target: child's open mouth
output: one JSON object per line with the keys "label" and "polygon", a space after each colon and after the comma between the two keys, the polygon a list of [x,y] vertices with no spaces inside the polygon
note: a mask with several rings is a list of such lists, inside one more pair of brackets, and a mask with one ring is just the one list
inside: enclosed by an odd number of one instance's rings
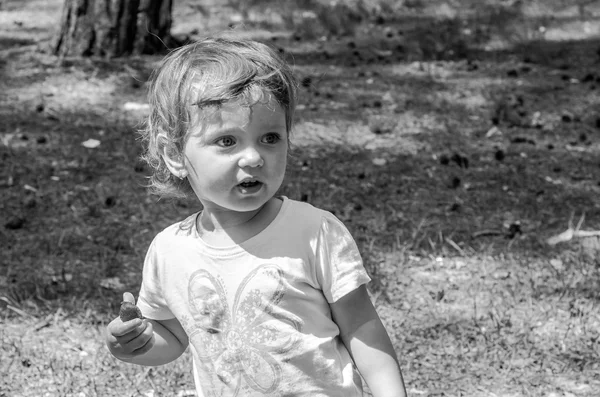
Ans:
{"label": "child's open mouth", "polygon": [[255,186],[261,183],[257,181],[247,181],[239,184],[241,186],[246,188]]}
{"label": "child's open mouth", "polygon": [[238,188],[239,187],[241,192],[246,194],[258,192],[261,188],[263,184],[261,182],[254,180],[248,180],[238,184]]}

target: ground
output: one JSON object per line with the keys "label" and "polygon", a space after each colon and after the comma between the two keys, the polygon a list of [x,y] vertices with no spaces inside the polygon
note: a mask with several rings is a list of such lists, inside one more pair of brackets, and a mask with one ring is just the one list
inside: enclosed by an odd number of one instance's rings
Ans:
{"label": "ground", "polygon": [[[391,335],[403,369],[410,396],[595,397],[600,395],[600,266],[598,237],[566,238],[554,245],[548,242],[584,217],[580,231],[600,230],[600,162],[600,21],[600,7],[591,1],[583,11],[567,2],[527,2],[517,14],[510,8],[463,1],[406,2],[402,16],[374,15],[347,31],[328,37],[306,27],[316,19],[305,12],[306,24],[276,28],[249,12],[247,24],[239,25],[241,17],[224,8],[204,9],[185,1],[176,3],[173,33],[197,37],[202,29],[263,40],[280,49],[292,64],[302,84],[287,178],[282,194],[333,211],[353,232],[372,278],[371,296]],[[195,202],[156,200],[144,187],[148,170],[138,157],[141,149],[136,134],[145,113],[145,82],[159,55],[121,59],[57,59],[46,51],[61,14],[61,0],[0,2],[0,315],[0,396],[194,396],[189,355],[165,367],[143,368],[120,363],[108,354],[103,342],[104,327],[117,313],[123,291],[138,292],[144,251],[157,231],[197,209]],[[407,6],[415,3],[429,4],[416,10]]]}

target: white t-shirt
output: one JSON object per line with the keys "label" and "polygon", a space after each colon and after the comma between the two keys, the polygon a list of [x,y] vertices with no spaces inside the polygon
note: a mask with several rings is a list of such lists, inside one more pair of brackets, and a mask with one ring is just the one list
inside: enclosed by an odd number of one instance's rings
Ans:
{"label": "white t-shirt", "polygon": [[274,220],[260,233],[241,244],[223,248],[208,245],[197,235],[196,214],[165,229],[154,238],[146,257],[138,306],[147,318],[159,320],[177,318],[189,336],[194,365],[194,376],[199,396],[334,396],[347,397],[363,395],[360,378],[344,345],[339,337],[339,329],[331,317],[329,304],[370,281],[355,243],[345,226],[332,214],[309,205],[283,197],[282,207]]}

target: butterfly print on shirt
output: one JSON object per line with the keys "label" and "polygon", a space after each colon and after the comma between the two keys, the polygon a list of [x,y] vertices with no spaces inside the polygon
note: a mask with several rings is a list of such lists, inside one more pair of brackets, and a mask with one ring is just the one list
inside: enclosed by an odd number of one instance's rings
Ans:
{"label": "butterfly print on shirt", "polygon": [[271,393],[276,390],[281,380],[281,365],[272,355],[287,353],[299,343],[297,332],[301,330],[302,322],[300,318],[279,308],[278,305],[284,295],[283,271],[276,265],[266,264],[258,267],[248,274],[240,284],[236,292],[231,311],[227,302],[226,290],[222,281],[205,270],[199,270],[193,273],[190,279],[188,290],[193,319],[193,328],[190,333],[190,340],[195,342],[196,350],[208,378],[203,380],[203,385],[211,396],[238,395],[240,391],[249,389],[264,394]]}

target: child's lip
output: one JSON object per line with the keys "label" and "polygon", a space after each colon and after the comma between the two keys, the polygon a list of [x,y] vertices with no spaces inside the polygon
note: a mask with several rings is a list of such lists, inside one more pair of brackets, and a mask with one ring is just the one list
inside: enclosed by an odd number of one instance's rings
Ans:
{"label": "child's lip", "polygon": [[237,189],[243,194],[255,194],[262,190],[263,188],[263,183],[259,181],[255,180],[247,179],[243,182],[237,185]]}
{"label": "child's lip", "polygon": [[261,181],[256,178],[245,178],[238,184],[240,185],[244,183],[262,183]]}

